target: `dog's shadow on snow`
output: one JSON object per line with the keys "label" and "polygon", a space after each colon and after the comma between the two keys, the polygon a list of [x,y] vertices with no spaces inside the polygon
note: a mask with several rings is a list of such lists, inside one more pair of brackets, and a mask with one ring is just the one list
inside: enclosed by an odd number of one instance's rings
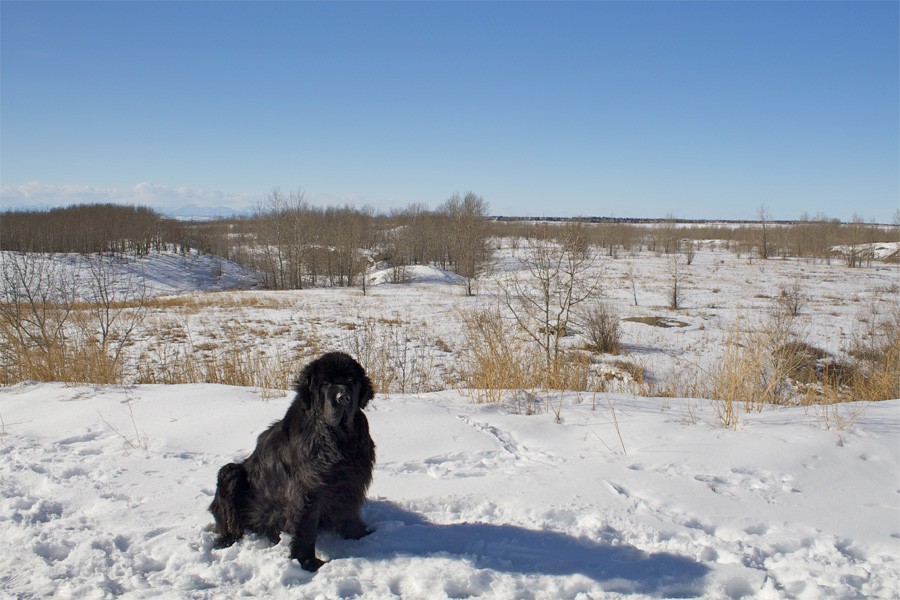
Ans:
{"label": "dog's shadow on snow", "polygon": [[364,518],[375,530],[373,534],[353,544],[353,549],[334,537],[326,543],[331,555],[356,556],[373,560],[394,558],[398,556],[425,557],[431,556],[456,557],[471,563],[476,567],[510,573],[570,576],[579,574],[601,583],[606,591],[676,597],[692,597],[703,593],[703,579],[709,571],[708,567],[690,558],[666,552],[649,554],[629,544],[605,543],[552,531],[533,530],[518,526],[476,523],[436,524],[388,501],[376,500],[368,503],[363,514]]}

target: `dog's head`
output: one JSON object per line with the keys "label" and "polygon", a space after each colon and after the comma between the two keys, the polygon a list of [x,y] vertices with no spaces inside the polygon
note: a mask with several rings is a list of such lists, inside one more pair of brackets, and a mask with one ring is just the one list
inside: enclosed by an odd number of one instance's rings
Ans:
{"label": "dog's head", "polygon": [[308,364],[300,374],[296,386],[297,398],[307,410],[317,412],[330,427],[351,427],[358,411],[362,410],[374,396],[372,384],[361,365],[347,354],[340,352],[331,352],[320,357]]}

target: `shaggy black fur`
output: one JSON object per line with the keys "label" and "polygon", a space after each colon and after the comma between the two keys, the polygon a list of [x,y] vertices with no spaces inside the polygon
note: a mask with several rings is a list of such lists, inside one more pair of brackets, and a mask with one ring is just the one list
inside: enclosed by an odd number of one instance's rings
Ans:
{"label": "shaggy black fur", "polygon": [[275,423],[259,436],[254,452],[242,463],[230,463],[219,469],[216,496],[209,508],[215,518],[216,548],[228,547],[240,539],[246,531],[266,536],[274,543],[278,543],[282,530],[291,533],[290,556],[297,559],[305,570],[316,571],[323,563],[314,553],[319,530],[330,530],[345,538],[358,539],[370,533],[359,516],[375,463],[375,449],[363,409],[374,396],[371,382],[358,362],[345,353],[333,352],[319,357],[304,368],[296,383],[296,396],[283,419]]}

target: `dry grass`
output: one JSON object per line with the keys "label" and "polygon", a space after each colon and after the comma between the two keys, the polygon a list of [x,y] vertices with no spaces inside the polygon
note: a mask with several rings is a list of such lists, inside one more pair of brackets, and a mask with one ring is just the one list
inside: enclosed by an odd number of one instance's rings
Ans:
{"label": "dry grass", "polygon": [[344,345],[366,370],[377,393],[423,393],[443,389],[437,367],[434,345],[424,327],[411,325],[400,319],[366,318],[348,331]]}
{"label": "dry grass", "polygon": [[232,348],[218,352],[200,354],[188,346],[163,345],[156,347],[144,354],[139,362],[136,384],[168,384],[209,383],[270,389],[289,389],[293,384],[293,379],[304,363],[303,357],[296,356],[288,359],[278,356],[268,356],[259,351],[240,348]]}
{"label": "dry grass", "polygon": [[788,376],[801,370],[800,359],[790,344],[794,335],[789,320],[773,318],[760,326],[749,328],[744,320],[738,320],[729,331],[721,359],[709,372],[702,374],[706,377],[697,387],[704,396],[712,400],[721,424],[725,427],[735,429],[739,427],[742,412],[759,412],[766,406],[783,404],[789,395]]}
{"label": "dry grass", "polygon": [[857,335],[849,354],[857,358],[858,363],[851,382],[852,396],[858,400],[876,401],[900,398],[900,307],[895,307],[891,314],[881,321],[873,315],[868,328]]}
{"label": "dry grass", "polygon": [[[27,380],[99,384],[150,383],[178,384],[199,382],[281,389],[290,388],[294,376],[310,353],[298,356],[269,355],[253,346],[254,341],[272,336],[271,323],[234,325],[228,323],[211,331],[201,333],[202,342],[194,344],[190,329],[190,319],[204,307],[228,307],[231,311],[253,308],[286,306],[285,296],[209,293],[174,298],[140,299],[123,302],[110,302],[104,308],[124,314],[140,310],[140,339],[148,345],[143,352],[122,353],[122,347],[134,345],[133,328],[124,333],[114,326],[103,338],[98,334],[96,304],[71,300],[60,302],[16,306],[5,304],[0,316],[0,384],[8,385]],[[315,340],[307,339],[306,348],[316,350]],[[290,329],[282,327],[274,331],[288,336]],[[153,309],[152,317],[146,318],[145,309]]]}
{"label": "dry grass", "polygon": [[87,315],[49,304],[22,314],[20,319],[12,319],[10,312],[2,311],[0,318],[0,385],[9,385],[23,381],[58,381],[97,384],[117,384],[122,380],[123,366],[118,354],[108,347],[104,346],[93,332]]}
{"label": "dry grass", "polygon": [[[180,309],[190,312],[194,312],[207,308],[233,309],[238,308],[267,309],[282,309],[289,308],[294,305],[295,300],[290,293],[266,291],[249,293],[239,292],[207,292],[173,296],[162,296],[112,302],[111,306],[118,309],[133,308],[141,304],[151,309],[163,310]],[[89,308],[89,302],[78,302],[73,305],[76,310],[83,310]]]}
{"label": "dry grass", "polygon": [[879,401],[900,397],[900,311],[896,311],[889,319],[882,321],[872,320],[877,326],[857,336],[850,354],[856,358],[855,362],[840,361],[822,350],[798,339],[787,312],[774,313],[768,322],[757,328],[745,328],[741,320],[730,330],[721,359],[713,370],[704,374],[705,378],[695,389],[700,394],[713,400],[721,425],[730,428],[739,428],[742,412],[757,412],[768,406],[784,404],[802,404],[811,408],[821,421],[829,426],[845,426],[856,419],[834,407],[842,403]]}
{"label": "dry grass", "polygon": [[623,360],[615,360],[612,364],[614,367],[625,373],[639,386],[643,386],[647,381],[647,370],[644,366],[631,361]]}
{"label": "dry grass", "polygon": [[509,390],[525,390],[539,387],[541,380],[538,366],[544,362],[540,352],[529,344],[524,336],[505,321],[498,308],[466,311],[460,314],[464,327],[463,368],[463,381],[465,386],[473,391],[476,402],[483,403],[487,402],[498,403],[504,401]]}
{"label": "dry grass", "polygon": [[9,385],[24,381],[59,381],[102,385],[119,383],[122,379],[122,366],[94,340],[71,336],[57,338],[42,344],[28,343],[11,334],[5,324],[0,324],[0,385]]}
{"label": "dry grass", "polygon": [[[544,390],[601,391],[606,383],[602,376],[595,376],[591,354],[574,350],[562,352],[558,360],[552,361],[550,369],[546,369],[546,361],[541,349],[504,317],[498,308],[466,310],[460,314],[464,325],[464,345],[461,350],[463,365],[462,383],[474,396],[476,403],[502,403],[511,396],[522,397],[517,391]],[[553,408],[559,418],[560,408]]]}
{"label": "dry grass", "polygon": [[805,385],[804,404],[816,407],[817,418],[825,423],[847,421],[835,406],[847,402],[872,402],[900,398],[900,309],[896,309],[883,320],[873,314],[866,322],[866,327],[855,335],[848,353],[853,358],[854,362],[839,362],[828,357],[822,358],[820,350],[814,368],[808,365],[795,378]]}

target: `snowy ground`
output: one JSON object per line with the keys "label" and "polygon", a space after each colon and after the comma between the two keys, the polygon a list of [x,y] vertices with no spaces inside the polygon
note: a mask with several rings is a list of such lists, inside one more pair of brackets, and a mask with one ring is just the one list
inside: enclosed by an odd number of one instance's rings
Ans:
{"label": "snowy ground", "polygon": [[[455,275],[432,267],[412,266],[407,269],[409,284],[391,285],[391,272],[371,270],[365,297],[359,288],[322,288],[285,291],[241,290],[259,281],[255,274],[226,261],[208,256],[161,254],[122,264],[115,280],[125,284],[143,276],[150,295],[166,295],[149,312],[126,346],[126,381],[157,381],[135,376],[142,367],[154,368],[187,356],[202,360],[233,352],[298,368],[319,351],[338,349],[357,355],[368,368],[377,360],[395,371],[390,390],[396,392],[424,392],[457,387],[461,378],[458,368],[465,355],[462,315],[473,308],[496,305],[499,294],[496,280],[521,268],[522,247],[503,239],[492,274],[476,282],[477,295],[469,298]],[[778,310],[785,293],[798,296],[800,314],[791,321],[798,338],[844,361],[858,338],[881,330],[900,308],[900,264],[875,262],[865,268],[847,268],[843,260],[758,259],[726,250],[714,239],[699,244],[691,266],[682,255],[620,252],[617,257],[601,256],[587,277],[600,279],[599,293],[585,307],[602,301],[610,305],[621,318],[623,352],[620,357],[594,356],[596,364],[622,360],[646,371],[646,386],[623,386],[618,391],[685,395],[698,378],[720,359],[730,329],[737,323],[750,328]],[[583,327],[573,321],[563,344],[577,348],[584,344]],[[680,309],[668,309],[673,273],[677,267],[680,287]],[[82,280],[90,278],[79,258],[59,256],[55,260],[63,267],[80,266],[75,271]],[[648,325],[654,318],[675,327]]]}
{"label": "snowy ground", "polygon": [[199,291],[217,291],[249,288],[259,284],[260,275],[226,259],[192,250],[185,254],[169,251],[155,252],[140,258],[118,256],[114,257],[104,256],[102,260],[96,255],[64,254],[43,255],[31,254],[23,259],[19,253],[0,251],[0,261],[19,260],[23,265],[36,258],[47,259],[47,269],[54,272],[58,282],[67,287],[73,281],[85,299],[90,297],[90,287],[98,273],[103,273],[112,297],[133,299],[142,293],[150,297],[191,293]]}
{"label": "snowy ground", "polygon": [[747,416],[742,431],[722,430],[705,402],[602,395],[565,397],[560,424],[551,412],[525,417],[500,406],[475,405],[457,392],[378,397],[368,411],[379,460],[364,517],[376,532],[359,542],[320,537],[319,554],[330,561],[313,576],[288,559],[286,538],[277,547],[252,537],[227,550],[213,550],[208,512],[218,466],[251,451],[257,433],[286,410],[288,394],[264,401],[254,389],[210,385],[90,387],[27,383],[0,390],[0,594],[18,598],[227,598],[247,595],[268,598],[667,598],[898,598],[900,586],[900,400],[869,405],[850,429],[838,432],[814,426],[815,415],[793,407]]}
{"label": "snowy ground", "polygon": [[[410,379],[390,386],[417,393],[379,395],[368,411],[379,458],[365,517],[376,533],[358,542],[321,538],[318,553],[332,561],[312,576],[287,559],[286,539],[277,548],[253,538],[225,551],[211,550],[208,507],[219,465],[249,453],[260,430],[283,414],[290,399],[284,392],[210,385],[87,387],[26,383],[0,390],[0,597],[31,598],[224,598],[247,595],[271,598],[530,598],[740,598],[900,598],[900,400],[826,409],[779,408],[742,416],[739,431],[723,430],[709,401],[599,393],[538,398],[544,409],[531,416],[517,415],[515,399],[507,407],[476,405],[455,390],[463,343],[460,312],[495,303],[497,288],[491,277],[479,282],[476,297],[467,297],[455,276],[431,267],[410,267],[408,285],[390,285],[390,272],[372,272],[366,296],[358,289],[318,289],[291,291],[227,290],[254,286],[256,275],[213,257],[162,254],[123,264],[118,281],[146,280],[149,295],[170,295],[152,308],[125,352],[133,363],[148,366],[227,352],[287,358],[292,369],[322,350],[365,351]],[[861,332],[875,331],[897,310],[900,265],[879,263],[851,270],[841,261],[767,260],[738,256],[712,241],[700,245],[692,265],[648,252],[601,258],[592,276],[603,278],[599,298],[615,307],[622,320],[623,356],[594,356],[597,363],[620,359],[643,366],[656,389],[677,389],[718,359],[732,324],[771,315],[784,291],[799,291],[803,307],[794,321],[798,336],[831,353],[843,357]],[[493,278],[520,268],[520,252],[503,241]],[[673,268],[679,269],[683,308],[667,309]],[[60,266],[86,273],[73,257],[55,257]],[[577,326],[565,343],[576,347],[584,341]],[[650,326],[654,317],[677,326]],[[562,411],[558,424],[550,405]]]}

